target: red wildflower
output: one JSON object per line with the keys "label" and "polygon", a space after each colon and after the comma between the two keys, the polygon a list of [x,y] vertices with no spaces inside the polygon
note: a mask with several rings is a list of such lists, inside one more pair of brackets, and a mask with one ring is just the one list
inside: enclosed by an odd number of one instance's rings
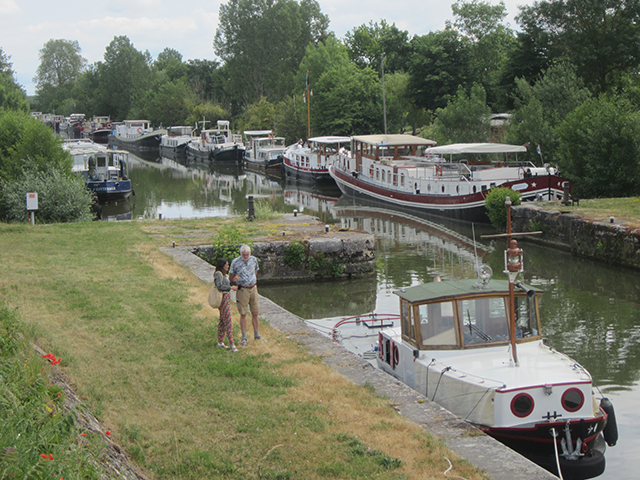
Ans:
{"label": "red wildflower", "polygon": [[49,454],[48,457],[49,459],[53,460],[54,458],[52,454]]}
{"label": "red wildflower", "polygon": [[83,433],[80,435],[85,436],[86,436],[86,433]]}
{"label": "red wildflower", "polygon": [[41,457],[45,459],[48,459],[48,455],[46,454],[41,454]]}
{"label": "red wildflower", "polygon": [[111,436],[111,432],[107,430],[105,433],[105,434],[109,436],[110,434]]}

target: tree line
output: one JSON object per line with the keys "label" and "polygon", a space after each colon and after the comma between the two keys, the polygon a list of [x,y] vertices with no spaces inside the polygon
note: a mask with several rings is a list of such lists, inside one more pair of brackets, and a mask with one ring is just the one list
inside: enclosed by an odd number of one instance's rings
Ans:
{"label": "tree line", "polygon": [[[315,0],[229,0],[220,6],[219,24],[211,45],[219,60],[185,59],[177,50],[167,47],[154,60],[149,53],[138,51],[127,36],[116,36],[105,50],[103,60],[88,66],[77,40],[50,39],[40,50],[40,64],[35,76],[36,94],[31,109],[62,114],[110,115],[114,121],[137,117],[151,120],[154,125],[192,125],[201,120],[230,119],[235,129],[271,129],[291,142],[307,136],[307,101],[311,102],[311,135],[379,134],[385,130],[382,85],[384,78],[387,127],[389,133],[407,132],[435,139],[438,143],[496,141],[530,145],[528,159],[537,164],[557,163],[573,183],[579,197],[638,195],[640,180],[639,128],[640,0],[543,0],[520,8],[516,18],[519,31],[506,24],[507,11],[503,2],[495,4],[479,0],[459,0],[452,5],[452,17],[441,30],[413,36],[384,20],[356,26],[341,39],[328,29],[329,20]],[[491,127],[491,113],[511,113],[510,128],[499,135]]]}

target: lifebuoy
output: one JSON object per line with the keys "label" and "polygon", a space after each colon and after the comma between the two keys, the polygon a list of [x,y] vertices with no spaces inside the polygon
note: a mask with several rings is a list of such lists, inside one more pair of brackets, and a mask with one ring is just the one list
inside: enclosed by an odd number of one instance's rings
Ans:
{"label": "lifebuoy", "polygon": [[138,133],[142,133],[142,129],[140,126],[137,130]]}
{"label": "lifebuoy", "polygon": [[113,128],[112,127],[112,125],[110,122],[106,124],[106,127],[109,129]]}
{"label": "lifebuoy", "polygon": [[398,347],[394,342],[391,349],[392,351],[391,360],[392,368],[395,369],[395,368],[399,363],[399,349]]}
{"label": "lifebuoy", "polygon": [[442,166],[440,165],[436,165],[436,175],[438,176],[442,176]]}

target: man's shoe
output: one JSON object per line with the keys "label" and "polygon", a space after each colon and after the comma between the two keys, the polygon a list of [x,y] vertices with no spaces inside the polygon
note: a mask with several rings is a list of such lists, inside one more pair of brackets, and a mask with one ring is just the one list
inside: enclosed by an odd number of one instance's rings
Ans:
{"label": "man's shoe", "polygon": [[247,345],[247,341],[246,338],[243,338],[240,343],[241,346],[245,346]]}

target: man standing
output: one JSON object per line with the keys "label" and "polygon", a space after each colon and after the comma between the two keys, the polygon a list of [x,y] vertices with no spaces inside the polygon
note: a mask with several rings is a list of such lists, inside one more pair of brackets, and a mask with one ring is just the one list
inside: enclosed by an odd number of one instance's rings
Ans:
{"label": "man standing", "polygon": [[234,259],[231,264],[229,271],[229,277],[238,287],[236,295],[238,310],[240,314],[240,324],[242,336],[240,345],[246,345],[247,311],[249,306],[251,313],[255,340],[263,340],[259,333],[259,328],[258,319],[259,307],[257,285],[257,274],[259,267],[257,259],[251,255],[251,251],[250,247],[246,245],[242,245],[240,249],[241,256]]}

